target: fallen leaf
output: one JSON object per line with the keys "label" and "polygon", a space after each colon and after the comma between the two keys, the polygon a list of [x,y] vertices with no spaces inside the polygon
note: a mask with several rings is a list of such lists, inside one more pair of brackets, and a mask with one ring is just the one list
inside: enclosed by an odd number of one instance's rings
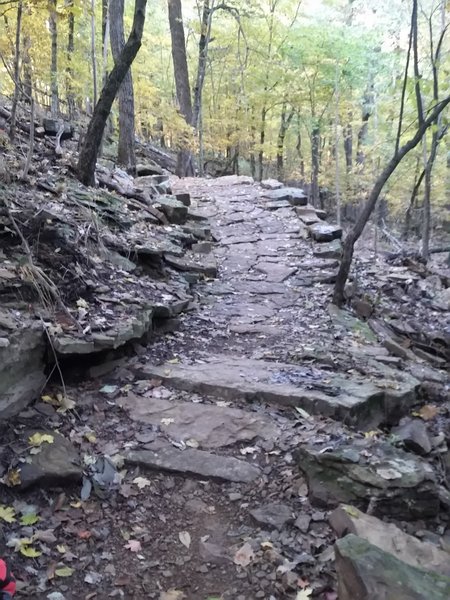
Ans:
{"label": "fallen leaf", "polygon": [[91,443],[95,443],[97,439],[96,435],[92,432],[86,432],[85,434],[84,432],[84,437],[87,441]]}
{"label": "fallen leaf", "polygon": [[46,530],[36,531],[33,537],[35,541],[41,541],[45,543],[55,543],[57,540],[56,536],[54,535],[53,530],[49,529]]}
{"label": "fallen leaf", "polygon": [[186,446],[193,448],[198,448],[200,444],[199,443],[196,439],[192,438],[189,439],[185,441]]}
{"label": "fallen leaf", "polygon": [[184,600],[182,599],[186,597],[185,596],[184,592],[173,589],[172,589],[165,592],[161,592],[160,596],[160,600]]}
{"label": "fallen leaf", "polygon": [[308,600],[310,597],[311,599],[312,591],[313,591],[312,588],[306,588],[297,593],[296,600]]}
{"label": "fallen leaf", "polygon": [[38,522],[39,522],[40,518],[35,514],[32,513],[24,515],[20,518],[20,523],[25,526],[33,525]]}
{"label": "fallen leaf", "polygon": [[67,566],[62,566],[62,567],[55,569],[55,575],[59,577],[69,577],[73,575],[74,571],[75,570]]}
{"label": "fallen leaf", "polygon": [[175,419],[173,418],[162,418],[161,420],[161,424],[166,426],[170,425],[170,424],[175,422]]}
{"label": "fallen leaf", "polygon": [[233,559],[235,564],[243,567],[247,567],[251,563],[254,558],[254,553],[250,543],[246,542],[235,554]]}
{"label": "fallen leaf", "polygon": [[175,358],[168,360],[167,363],[172,364],[178,364],[180,361],[178,357],[175,357]]}
{"label": "fallen leaf", "polygon": [[258,452],[258,447],[254,447],[248,446],[250,447],[246,447],[239,450],[242,455],[253,454]]}
{"label": "fallen leaf", "polygon": [[434,405],[425,405],[418,411],[417,415],[421,418],[426,421],[433,419],[439,412],[439,407],[438,407]]}
{"label": "fallen leaf", "polygon": [[190,532],[184,531],[180,532],[179,533],[179,537],[180,541],[188,550],[191,544],[191,537],[189,533]]}
{"label": "fallen leaf", "polygon": [[38,447],[40,446],[44,443],[48,443],[50,444],[54,443],[54,437],[53,435],[36,432],[36,433],[29,437],[28,440],[30,445],[33,446]]}
{"label": "fallen leaf", "polygon": [[63,545],[57,545],[56,547],[57,551],[61,554],[65,554],[66,552],[66,547]]}
{"label": "fallen leaf", "polygon": [[136,553],[141,551],[142,547],[140,542],[137,540],[129,540],[124,546],[124,548],[128,549],[132,552]]}
{"label": "fallen leaf", "polygon": [[72,410],[76,405],[75,401],[68,397],[67,395],[57,394],[57,398],[59,402],[59,406],[60,406],[57,410],[58,413],[62,413],[63,414],[69,410]]}
{"label": "fallen leaf", "polygon": [[9,471],[6,477],[6,482],[8,486],[12,487],[20,485],[21,483],[20,471],[17,469],[13,469]]}
{"label": "fallen leaf", "polygon": [[307,411],[300,407],[295,407],[295,410],[299,413],[301,417],[307,420],[311,419],[311,416]]}
{"label": "fallen leaf", "polygon": [[118,386],[116,385],[105,385],[99,390],[101,393],[108,394],[112,394],[114,393],[118,390]]}
{"label": "fallen leaf", "polygon": [[90,539],[92,535],[91,531],[87,530],[81,530],[77,532],[77,536],[81,539],[84,540]]}
{"label": "fallen leaf", "polygon": [[141,490],[151,485],[151,481],[148,479],[144,477],[136,477],[133,481],[137,486]]}
{"label": "fallen leaf", "polygon": [[28,558],[36,558],[42,555],[42,552],[36,549],[31,546],[23,545],[22,547],[21,545],[19,552],[24,556]]}
{"label": "fallen leaf", "polygon": [[0,506],[0,519],[8,523],[12,523],[16,521],[15,515],[15,511],[13,507],[4,506]]}

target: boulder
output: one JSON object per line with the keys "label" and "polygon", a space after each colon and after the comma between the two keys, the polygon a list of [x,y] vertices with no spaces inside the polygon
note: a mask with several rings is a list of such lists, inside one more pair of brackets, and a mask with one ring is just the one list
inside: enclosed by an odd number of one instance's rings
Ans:
{"label": "boulder", "polygon": [[187,272],[191,272],[205,275],[205,276],[213,278],[217,276],[217,264],[215,259],[212,255],[191,253],[187,253],[184,257],[178,257],[168,254],[164,255],[164,259],[167,264],[177,270]]}
{"label": "boulder", "polygon": [[154,162],[148,162],[144,164],[138,164],[136,167],[136,174],[140,177],[144,176],[161,175],[163,174],[163,169],[158,165]]}
{"label": "boulder", "polygon": [[392,434],[403,444],[406,449],[421,455],[425,455],[430,453],[432,449],[431,439],[426,424],[422,419],[405,417],[405,418],[401,420],[399,426],[392,430]]}
{"label": "boulder", "polygon": [[321,448],[318,444],[301,446],[296,453],[297,464],[307,477],[311,502],[326,507],[334,507],[340,503],[351,503],[366,509],[370,506],[371,512],[377,515],[384,515],[405,520],[434,517],[438,514],[440,505],[439,488],[434,471],[428,462],[393,446],[389,443],[369,440],[351,440],[340,442],[331,450]]}
{"label": "boulder", "polygon": [[171,188],[169,178],[167,175],[148,175],[144,176],[138,177],[134,179],[134,185],[138,188],[150,193],[150,195],[159,194],[171,194]]}
{"label": "boulder", "polygon": [[72,138],[74,130],[71,124],[57,119],[49,118],[43,118],[43,126],[45,134],[51,136],[56,136],[59,132],[62,125],[63,127],[63,132],[61,138],[63,140]]}
{"label": "boulder", "polygon": [[330,258],[336,259],[340,259],[342,252],[342,247],[341,243],[339,239],[332,240],[332,242],[318,246],[313,249],[313,255],[318,258],[325,259]]}
{"label": "boulder", "polygon": [[336,225],[332,225],[324,222],[319,222],[312,225],[308,228],[312,238],[317,242],[321,243],[324,242],[330,242],[336,239],[340,239],[342,236],[342,228]]}
{"label": "boulder", "polygon": [[46,484],[57,485],[71,481],[74,482],[81,481],[83,474],[79,454],[71,442],[61,435],[53,431],[47,432],[41,432],[32,431],[30,435],[37,433],[50,434],[53,439],[53,443],[43,442],[39,448],[39,453],[30,455],[27,459],[28,462],[21,464],[17,469],[19,473],[21,483],[19,489],[24,490],[32,486]]}
{"label": "boulder", "polygon": [[303,190],[299,188],[294,188],[284,187],[282,188],[269,190],[271,191],[264,192],[263,197],[275,202],[285,201],[288,202],[288,205],[297,206],[303,206],[307,204],[307,197]]}
{"label": "boulder", "polygon": [[263,189],[270,190],[274,190],[279,189],[283,187],[283,183],[275,179],[268,179],[261,181],[261,186]]}
{"label": "boulder", "polygon": [[338,590],[339,600],[448,600],[450,596],[450,578],[409,565],[365,540],[351,534],[336,542],[335,547],[336,569],[338,581]]}
{"label": "boulder", "polygon": [[188,210],[187,206],[173,197],[169,196],[159,196],[156,201],[157,208],[159,208],[166,216],[170,223],[177,224],[183,224],[186,222],[188,214]]}
{"label": "boulder", "polygon": [[292,509],[287,505],[276,503],[272,503],[263,505],[256,509],[250,511],[251,515],[258,523],[280,530],[288,523],[294,521]]}
{"label": "boulder", "polygon": [[10,331],[1,337],[8,343],[0,343],[0,420],[8,418],[16,414],[38,397],[45,383],[46,379],[44,372],[44,362],[45,346],[44,335],[40,324],[28,324],[27,328]]}
{"label": "boulder", "polygon": [[450,554],[431,542],[423,541],[404,532],[394,524],[384,522],[370,515],[365,514],[352,506],[343,505],[337,508],[330,516],[330,523],[336,534],[340,537],[350,534],[359,536],[380,549],[393,555],[404,562],[413,567],[421,568],[450,577]]}
{"label": "boulder", "polygon": [[183,204],[188,207],[191,205],[191,201],[190,194],[188,193],[179,193],[175,194],[175,196],[176,199]]}

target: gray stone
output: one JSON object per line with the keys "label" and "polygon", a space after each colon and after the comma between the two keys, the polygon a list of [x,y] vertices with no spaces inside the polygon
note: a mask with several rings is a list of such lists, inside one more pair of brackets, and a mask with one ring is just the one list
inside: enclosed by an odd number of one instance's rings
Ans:
{"label": "gray stone", "polygon": [[125,458],[125,463],[151,469],[162,470],[184,474],[236,482],[250,483],[260,476],[260,470],[246,462],[232,457],[215,455],[205,451],[190,448],[182,451],[172,447],[168,447],[155,451],[144,450],[130,452]]}
{"label": "gray stone", "polygon": [[8,336],[8,345],[0,346],[0,419],[6,419],[19,413],[29,404],[38,397],[45,383],[44,364],[45,345],[42,327],[36,323],[29,323],[27,327],[11,332]]}
{"label": "gray stone", "polygon": [[212,242],[199,242],[195,244],[193,244],[191,248],[194,253],[199,254],[208,254],[212,252],[213,245]]}
{"label": "gray stone", "polygon": [[[53,436],[53,443],[44,442],[40,447],[40,452],[29,456],[29,462],[19,465],[18,469],[20,477],[21,483],[18,487],[23,490],[35,485],[59,485],[70,481],[75,482],[81,481],[83,474],[83,470],[80,464],[80,458],[78,453],[74,446],[63,436],[53,431],[47,432],[40,431],[37,433],[48,433]],[[37,432],[31,432],[30,435],[32,435]]]}
{"label": "gray stone", "polygon": [[311,516],[307,514],[300,514],[297,518],[294,523],[294,526],[298,529],[303,533],[307,533],[308,532],[311,521]]}
{"label": "gray stone", "polygon": [[162,175],[163,171],[160,166],[153,162],[149,162],[142,164],[138,164],[136,167],[136,173],[138,177],[153,175]]}
{"label": "gray stone", "polygon": [[297,272],[298,268],[284,265],[279,263],[265,262],[260,262],[255,265],[254,269],[263,273],[267,275],[267,280],[274,283],[280,283],[284,281]]}
{"label": "gray stone", "polygon": [[415,537],[406,533],[392,523],[386,523],[371,515],[367,515],[352,506],[344,505],[337,508],[330,516],[330,523],[336,534],[340,537],[350,534],[357,535],[382,550],[395,556],[412,567],[423,568],[450,577],[450,555],[436,544],[426,541],[422,541]]}
{"label": "gray stone", "polygon": [[250,511],[250,513],[257,522],[274,528],[280,531],[286,524],[294,520],[292,509],[287,505],[276,503],[270,503]]}
{"label": "gray stone", "polygon": [[191,201],[190,194],[188,193],[179,193],[175,194],[175,196],[176,199],[187,207],[188,207],[191,205]]}
{"label": "gray stone", "polygon": [[[415,399],[419,383],[407,373],[389,372],[387,366],[380,386],[366,378],[351,376],[334,375],[327,372],[311,374],[310,370],[299,365],[295,365],[248,359],[242,357],[212,356],[205,362],[193,364],[175,364],[167,363],[160,366],[147,365],[138,370],[142,378],[158,378],[175,388],[231,400],[264,401],[282,405],[303,407],[309,412],[344,419],[348,422],[357,424],[361,427],[373,427],[385,421],[388,415],[408,410]],[[248,308],[243,312],[243,316],[249,316]]]}
{"label": "gray stone", "polygon": [[286,200],[275,200],[265,203],[264,207],[268,210],[275,211],[273,210],[278,210],[286,208],[290,208],[291,206],[290,202]]}
{"label": "gray stone", "polygon": [[340,239],[342,236],[342,228],[336,225],[333,225],[321,222],[309,226],[308,228],[312,238],[317,242],[321,243],[324,242],[330,242],[336,239]]}
{"label": "gray stone", "polygon": [[189,252],[183,257],[178,257],[168,254],[163,255],[166,263],[177,270],[185,272],[190,272],[202,274],[208,277],[217,277],[217,263],[213,255],[200,255]]}
{"label": "gray stone", "polygon": [[270,190],[274,190],[279,189],[283,187],[283,183],[275,179],[268,179],[261,181],[261,184],[260,184],[263,189]]}
{"label": "gray stone", "polygon": [[392,430],[395,437],[403,443],[405,448],[414,452],[420,455],[428,454],[432,450],[432,446],[429,434],[428,435],[427,425],[420,419],[413,419],[406,417],[400,422],[400,425]]}
{"label": "gray stone", "polygon": [[300,219],[305,225],[310,226],[321,221],[319,217],[313,207],[304,206],[306,207],[296,207],[296,213]]}
{"label": "gray stone", "polygon": [[[340,503],[349,503],[366,507],[370,504],[372,514],[383,515],[406,520],[435,517],[439,510],[439,487],[432,467],[424,460],[384,442],[374,442],[361,440],[357,447],[352,441],[338,443],[333,450],[323,452],[320,445],[306,445],[299,447],[295,454],[299,467],[307,477],[310,501],[321,506],[333,507]],[[358,449],[360,457],[357,463],[347,458],[346,452]]]}
{"label": "gray stone", "polygon": [[314,248],[313,251],[313,255],[318,258],[327,259],[329,258],[340,259],[342,252],[342,246],[340,240],[336,239],[331,242]]}
{"label": "gray stone", "polygon": [[0,337],[0,349],[7,348],[11,345],[10,344],[9,339],[4,337]]}
{"label": "gray stone", "polygon": [[307,204],[307,197],[303,190],[299,188],[287,188],[282,188],[264,192],[263,196],[268,199],[272,201],[287,201],[288,205],[293,206],[303,206]]}
{"label": "gray stone", "polygon": [[335,548],[336,566],[339,600],[448,600],[450,596],[450,578],[408,565],[394,556],[379,549],[365,540],[351,534],[336,542]]}
{"label": "gray stone", "polygon": [[431,303],[433,308],[445,312],[450,310],[450,288],[446,288],[436,293]]}
{"label": "gray stone", "polygon": [[277,427],[270,419],[259,413],[252,413],[229,407],[224,407],[208,404],[177,402],[159,398],[138,396],[130,393],[128,395],[117,400],[118,404],[127,410],[133,420],[142,423],[157,425],[172,438],[186,442],[193,439],[203,448],[218,448],[231,445],[241,441],[250,441],[258,437],[273,440],[277,439],[279,433]]}
{"label": "gray stone", "polygon": [[170,223],[177,224],[183,224],[186,222],[188,214],[188,208],[181,202],[170,196],[158,196],[156,203],[156,207],[162,211],[166,216]]}

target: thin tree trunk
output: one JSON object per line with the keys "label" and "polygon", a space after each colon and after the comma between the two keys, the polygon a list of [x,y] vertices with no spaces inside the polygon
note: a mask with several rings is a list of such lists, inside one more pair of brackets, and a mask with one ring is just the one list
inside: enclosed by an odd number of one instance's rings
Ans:
{"label": "thin tree trunk", "polygon": [[51,83],[51,114],[53,118],[57,118],[59,109],[58,73],[57,51],[58,49],[58,38],[57,15],[56,9],[57,5],[56,0],[51,0],[50,7],[50,15],[49,20],[51,36],[51,71],[50,75]]}
{"label": "thin tree trunk", "polygon": [[285,137],[292,119],[294,115],[294,111],[292,110],[287,114],[286,102],[283,102],[281,114],[280,128],[279,129],[277,143],[277,177],[281,182],[284,178],[284,153]]}
{"label": "thin tree trunk", "polygon": [[369,195],[368,199],[355,224],[349,232],[345,239],[343,246],[343,254],[335,285],[333,296],[333,303],[340,306],[344,303],[344,291],[350,270],[354,249],[354,245],[361,235],[367,222],[375,207],[380,194],[385,184],[406,155],[419,144],[428,128],[432,126],[435,121],[442,112],[450,103],[450,95],[441,102],[430,112],[428,117],[419,125],[415,135],[394,154],[376,181]]}
{"label": "thin tree trunk", "polygon": [[[135,129],[134,106],[134,96],[131,70],[129,69],[120,87],[118,96],[119,104],[119,131],[118,154],[118,163],[123,166],[133,174],[136,168],[135,147]],[[124,16],[124,0],[115,0],[110,3],[110,31],[111,47],[114,61],[118,60],[125,44],[123,16]]]}
{"label": "thin tree trunk", "polygon": [[211,23],[211,10],[212,8],[210,0],[204,0],[203,7],[201,27],[199,42],[199,49],[197,73],[194,91],[193,115],[192,122],[193,127],[198,131],[200,126],[200,121],[202,102],[202,94],[206,72],[208,47],[210,39]]}
{"label": "thin tree trunk", "polygon": [[20,45],[21,37],[21,30],[23,7],[22,0],[19,0],[17,11],[15,46],[14,69],[14,93],[11,113],[11,117],[9,135],[11,141],[13,141],[15,137],[16,123],[17,110],[20,93],[20,69],[21,49]]}
{"label": "thin tree trunk", "polygon": [[[192,125],[193,116],[189,77],[186,50],[186,44],[183,24],[181,0],[168,0],[169,23],[171,35],[172,47],[172,54],[177,96],[180,112],[188,125]],[[178,151],[176,172],[179,177],[191,176],[195,174],[192,155],[188,150],[182,148]]]}
{"label": "thin tree trunk", "polygon": [[67,53],[66,85],[66,91],[67,97],[69,118],[73,119],[75,111],[75,99],[73,89],[73,73],[72,64],[74,49],[74,40],[75,18],[73,10],[73,0],[69,0],[68,5],[69,12],[68,21],[68,30]]}
{"label": "thin tree trunk", "polygon": [[30,55],[31,41],[30,37],[28,34],[24,36],[23,45],[22,57],[23,79],[23,97],[26,102],[29,102],[33,95],[33,81]]}
{"label": "thin tree trunk", "polygon": [[319,180],[320,158],[320,129],[318,125],[315,125],[312,131],[311,136],[311,150],[312,168],[311,191],[311,201],[314,207],[318,207],[319,203]]}
{"label": "thin tree trunk", "polygon": [[348,174],[351,172],[353,164],[353,129],[351,120],[352,118],[352,112],[349,110],[348,115],[349,120],[347,124],[344,128],[344,147],[346,163],[346,169]]}
{"label": "thin tree trunk", "polygon": [[369,120],[373,113],[374,105],[374,88],[373,73],[371,73],[369,82],[364,94],[362,109],[362,124],[359,130],[357,139],[356,160],[356,164],[363,166],[365,162],[365,152],[364,148],[366,144],[367,140],[368,128]]}
{"label": "thin tree trunk", "polygon": [[78,178],[83,184],[92,186],[95,182],[95,170],[97,157],[106,123],[113,103],[123,80],[138,52],[142,42],[142,37],[145,20],[145,13],[147,0],[135,0],[135,4],[133,25],[127,41],[106,82],[92,116],[83,145],[80,151],[78,163]]}
{"label": "thin tree trunk", "polygon": [[261,120],[259,140],[260,148],[258,152],[258,170],[257,177],[258,181],[262,181],[264,176],[264,152],[265,134],[265,130],[267,113],[266,106],[263,106],[261,113]]}
{"label": "thin tree trunk", "polygon": [[94,105],[98,104],[97,103],[98,93],[97,68],[96,47],[96,43],[95,10],[95,0],[91,0],[91,60],[92,64],[93,86],[93,97]]}
{"label": "thin tree trunk", "polygon": [[341,225],[341,205],[340,182],[339,146],[339,114],[340,98],[339,77],[338,64],[336,64],[335,79],[335,93],[336,97],[335,106],[334,129],[335,138],[334,143],[335,174],[335,192],[336,204],[337,224]]}

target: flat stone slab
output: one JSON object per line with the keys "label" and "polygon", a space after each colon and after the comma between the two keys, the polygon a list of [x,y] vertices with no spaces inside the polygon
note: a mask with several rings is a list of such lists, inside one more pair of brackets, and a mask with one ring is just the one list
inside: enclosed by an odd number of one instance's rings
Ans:
{"label": "flat stone slab", "polygon": [[341,257],[342,251],[342,246],[340,240],[336,239],[331,242],[326,244],[321,245],[313,249],[313,254],[316,258],[331,259],[333,258],[338,259]]}
{"label": "flat stone slab", "polygon": [[[53,443],[49,443],[45,442],[41,444],[39,453],[30,455],[27,462],[22,464],[17,468],[21,481],[19,489],[24,490],[35,485],[50,484],[54,484],[58,485],[64,483],[81,481],[83,474],[80,457],[77,451],[70,441],[61,435],[53,431],[47,432],[40,431],[36,433],[50,434],[53,439]],[[35,432],[29,432],[29,435],[33,435]]]}
{"label": "flat stone slab", "polygon": [[215,258],[211,255],[201,255],[194,253],[188,253],[183,257],[178,257],[168,254],[163,255],[166,263],[177,270],[185,272],[199,273],[213,278],[217,276],[217,264]]}
{"label": "flat stone slab", "polygon": [[317,222],[319,223],[314,224],[309,227],[309,231],[313,239],[318,242],[329,242],[335,239],[340,239],[342,236],[342,228],[336,225],[333,225],[322,222]]}
{"label": "flat stone slab", "polygon": [[277,210],[285,208],[291,208],[291,205],[289,201],[285,200],[275,200],[265,203],[264,207],[268,210]]}
{"label": "flat stone slab", "polygon": [[307,204],[307,196],[302,189],[298,188],[292,188],[287,187],[283,188],[267,191],[263,193],[263,197],[268,199],[272,201],[287,201],[289,206],[303,206]]}
{"label": "flat stone slab", "polygon": [[394,556],[381,550],[367,541],[351,534],[336,542],[335,550],[339,600],[354,600],[358,599],[383,600],[448,600],[450,596],[450,578],[408,565]]}
{"label": "flat stone slab", "polygon": [[261,187],[264,189],[270,190],[274,190],[279,189],[283,187],[283,183],[275,179],[268,179],[261,181]]}
{"label": "flat stone slab", "polygon": [[391,382],[386,376],[378,385],[373,381],[352,376],[335,375],[309,367],[219,355],[210,358],[207,362],[191,364],[175,364],[168,363],[158,366],[148,364],[139,369],[140,377],[157,378],[175,388],[228,400],[243,399],[251,401],[262,401],[289,406],[303,407],[309,412],[342,419],[360,426],[375,426],[382,422],[393,410],[398,413],[409,408],[414,399],[419,382],[405,373],[397,374]]}
{"label": "flat stone slab", "polygon": [[[187,221],[188,209],[184,204],[173,197],[167,196],[158,196],[156,202],[157,207],[165,214],[167,218],[171,223],[178,224],[183,224]],[[193,216],[190,214],[191,218]]]}
{"label": "flat stone slab", "polygon": [[250,511],[250,513],[255,520],[259,523],[281,531],[287,523],[294,521],[292,509],[287,505],[276,503],[271,503],[269,504],[263,505],[256,509]]}
{"label": "flat stone slab", "polygon": [[[181,441],[196,440],[202,448],[220,448],[244,441],[248,442],[258,437],[275,440],[278,436],[279,432],[276,426],[270,419],[259,413],[249,412],[230,407],[222,407],[212,404],[177,402],[161,398],[138,396],[131,393],[119,399],[118,404],[128,411],[130,416],[134,421],[151,424],[159,427],[171,437]],[[147,377],[148,369],[144,366],[143,373]]]}
{"label": "flat stone slab", "polygon": [[263,273],[267,276],[266,280],[275,283],[280,283],[284,281],[297,272],[297,267],[291,267],[280,264],[269,262],[260,262],[253,267],[258,271]]}
{"label": "flat stone slab", "polygon": [[183,474],[235,482],[251,483],[261,475],[260,469],[244,461],[232,457],[215,455],[205,451],[190,448],[182,451],[172,447],[167,447],[156,451],[144,450],[130,452],[125,458],[125,462],[132,465],[138,465],[145,468],[168,471]]}

